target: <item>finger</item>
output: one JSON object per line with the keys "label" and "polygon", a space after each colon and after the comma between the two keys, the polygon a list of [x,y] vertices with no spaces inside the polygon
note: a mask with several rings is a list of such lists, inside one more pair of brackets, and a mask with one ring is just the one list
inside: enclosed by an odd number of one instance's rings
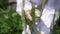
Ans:
{"label": "finger", "polygon": [[30,11],[25,11],[25,13],[28,19],[31,20],[32,20],[32,18],[30,14]]}
{"label": "finger", "polygon": [[30,14],[26,16],[31,20],[32,20],[32,18]]}
{"label": "finger", "polygon": [[35,16],[36,18],[40,17],[40,11],[37,9],[35,9]]}

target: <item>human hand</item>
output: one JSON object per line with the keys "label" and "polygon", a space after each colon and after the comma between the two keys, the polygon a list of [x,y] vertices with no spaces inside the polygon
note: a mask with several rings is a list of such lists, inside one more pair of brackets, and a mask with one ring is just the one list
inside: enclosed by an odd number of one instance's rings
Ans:
{"label": "human hand", "polygon": [[29,14],[31,14],[31,10],[25,10],[25,14],[28,19],[32,21],[32,16]]}
{"label": "human hand", "polygon": [[[28,19],[32,21],[31,10],[25,10],[25,14]],[[35,20],[39,19],[40,15],[41,17],[40,13],[42,12],[39,11],[41,10],[35,9]]]}

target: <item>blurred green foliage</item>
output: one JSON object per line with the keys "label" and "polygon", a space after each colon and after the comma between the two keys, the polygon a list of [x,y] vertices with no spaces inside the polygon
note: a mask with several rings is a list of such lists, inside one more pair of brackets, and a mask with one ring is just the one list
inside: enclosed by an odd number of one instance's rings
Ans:
{"label": "blurred green foliage", "polygon": [[57,21],[56,28],[56,33],[59,34],[60,34],[60,9],[58,10],[59,12],[58,13],[59,17]]}
{"label": "blurred green foliage", "polygon": [[20,34],[22,31],[23,26],[22,28],[23,25],[21,24],[23,24],[21,20],[21,17],[14,11],[16,10],[11,10],[7,9],[7,10],[0,9],[0,34]]}
{"label": "blurred green foliage", "polygon": [[8,4],[8,0],[0,0],[0,8],[5,9],[7,8]]}

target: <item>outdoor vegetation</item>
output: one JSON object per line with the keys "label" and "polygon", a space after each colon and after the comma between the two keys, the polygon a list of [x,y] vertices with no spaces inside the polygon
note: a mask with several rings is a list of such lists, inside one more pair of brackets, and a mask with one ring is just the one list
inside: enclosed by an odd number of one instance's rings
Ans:
{"label": "outdoor vegetation", "polygon": [[[4,0],[0,0],[0,34],[21,34],[21,33],[23,29],[23,25],[21,24],[23,24],[21,18],[21,16],[17,13],[15,9],[13,10],[7,8],[8,4],[7,0],[6,1]],[[56,28],[56,34],[60,34],[60,10],[58,10],[59,12],[59,17],[57,21]]]}

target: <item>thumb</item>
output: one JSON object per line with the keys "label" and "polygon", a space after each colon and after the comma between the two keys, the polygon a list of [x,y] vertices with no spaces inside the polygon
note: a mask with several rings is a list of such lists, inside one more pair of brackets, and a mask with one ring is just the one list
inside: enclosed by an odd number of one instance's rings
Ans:
{"label": "thumb", "polygon": [[26,17],[30,20],[32,20],[32,16],[30,15],[31,11],[30,10],[26,10],[28,11],[25,11]]}
{"label": "thumb", "polygon": [[29,18],[32,22],[32,18],[30,14],[26,16]]}

